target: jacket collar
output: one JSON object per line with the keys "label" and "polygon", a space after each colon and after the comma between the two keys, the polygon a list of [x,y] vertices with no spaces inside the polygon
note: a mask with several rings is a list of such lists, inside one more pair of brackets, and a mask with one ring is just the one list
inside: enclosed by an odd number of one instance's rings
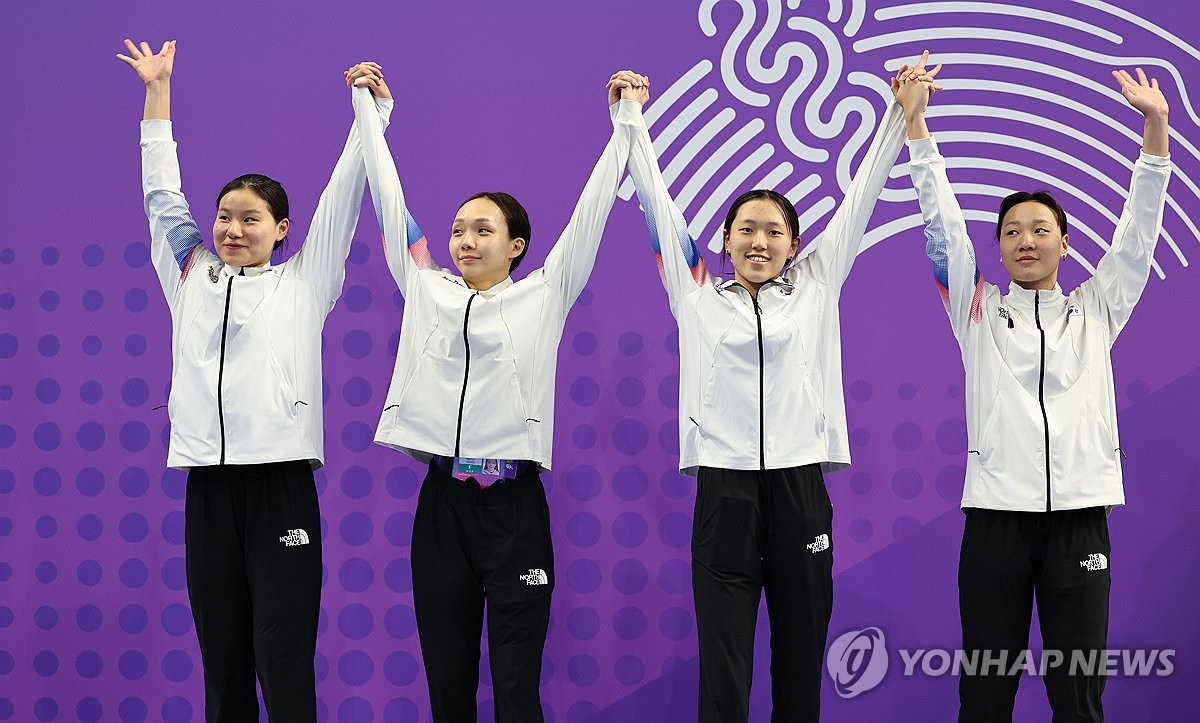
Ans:
{"label": "jacket collar", "polygon": [[1008,297],[1011,303],[1032,306],[1036,297],[1041,301],[1051,301],[1056,299],[1063,298],[1064,295],[1060,286],[1056,283],[1053,289],[1047,290],[1029,290],[1022,287],[1014,282],[1010,282]]}
{"label": "jacket collar", "polygon": [[240,276],[255,277],[274,270],[269,261],[261,267],[240,267],[228,264],[225,264],[222,269],[222,273],[227,276]]}
{"label": "jacket collar", "polygon": [[[760,292],[764,290],[778,285],[784,294],[790,294],[793,288],[793,284],[782,276],[776,278],[763,283],[760,288]],[[749,290],[739,282],[736,277],[717,284],[718,291],[726,291],[735,288],[740,288],[749,295]]]}

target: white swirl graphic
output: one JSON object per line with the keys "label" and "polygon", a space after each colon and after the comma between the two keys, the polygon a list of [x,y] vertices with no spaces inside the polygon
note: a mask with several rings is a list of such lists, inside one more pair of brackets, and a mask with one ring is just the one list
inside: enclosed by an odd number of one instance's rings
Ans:
{"label": "white swirl graphic", "polygon": [[[1139,66],[1161,81],[1173,108],[1171,137],[1175,171],[1164,216],[1163,245],[1152,269],[1159,278],[1188,265],[1200,235],[1194,216],[1200,205],[1200,150],[1187,137],[1197,138],[1200,118],[1181,80],[1200,71],[1200,50],[1133,12],[1096,0],[1053,0],[1025,5],[983,2],[871,3],[864,0],[813,2],[794,0],[700,0],[697,17],[701,33],[717,42],[648,106],[646,116],[667,183],[689,223],[689,232],[715,252],[721,249],[719,220],[732,198],[753,186],[777,188],[797,205],[805,238],[815,237],[840,200],[890,97],[885,76],[929,48],[933,61],[947,64],[940,80],[946,87],[927,112],[948,164],[950,178],[975,233],[989,233],[1001,198],[1016,189],[1050,188],[1068,210],[1072,257],[1089,273],[1106,249],[1121,208],[1141,134],[1141,118],[1123,99],[1110,79],[1109,70]],[[861,248],[865,249],[892,236],[920,234],[921,222],[904,163],[894,168]],[[627,201],[634,193],[628,178],[619,193]]]}

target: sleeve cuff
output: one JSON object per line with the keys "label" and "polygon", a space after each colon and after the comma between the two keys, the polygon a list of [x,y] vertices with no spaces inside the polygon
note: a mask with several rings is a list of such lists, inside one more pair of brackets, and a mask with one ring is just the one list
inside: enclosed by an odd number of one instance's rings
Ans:
{"label": "sleeve cuff", "polygon": [[910,154],[911,161],[921,161],[931,159],[939,154],[935,137],[932,135],[926,138],[906,141]]}
{"label": "sleeve cuff", "polygon": [[1147,165],[1155,167],[1169,167],[1171,164],[1170,155],[1162,156],[1150,154],[1141,150],[1139,157],[1138,162]]}
{"label": "sleeve cuff", "polygon": [[394,98],[382,98],[375,101],[385,122],[390,122],[390,118],[395,106]]}
{"label": "sleeve cuff", "polygon": [[610,106],[610,112],[614,125],[622,123],[640,126],[644,126],[644,120],[642,114],[642,105],[632,100],[621,100]]}
{"label": "sleeve cuff", "polygon": [[142,141],[173,141],[172,128],[172,123],[170,120],[155,119],[141,121],[140,130]]}

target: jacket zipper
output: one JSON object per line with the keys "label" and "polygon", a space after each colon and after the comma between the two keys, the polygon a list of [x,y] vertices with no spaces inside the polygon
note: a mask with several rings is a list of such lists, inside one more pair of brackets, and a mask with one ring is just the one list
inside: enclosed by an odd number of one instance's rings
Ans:
{"label": "jacket zipper", "polygon": [[464,315],[463,332],[465,351],[464,374],[459,406],[454,454],[456,458],[460,456],[460,450],[462,430],[462,423],[465,404],[465,398],[469,374],[470,356],[469,338],[467,333],[470,309],[473,302],[478,294],[474,292],[468,300]]}
{"label": "jacket zipper", "polygon": [[756,316],[758,339],[759,371],[759,428],[760,470],[765,470],[765,423],[764,370],[764,354],[761,309],[757,301],[756,295],[752,295],[752,300]]}
{"label": "jacket zipper", "polygon": [[1044,428],[1044,451],[1047,501],[1046,502],[1046,512],[1052,511],[1051,498],[1050,438],[1047,413],[1044,398],[1045,366],[1045,332],[1040,321],[1040,294],[1035,290],[1035,321],[1040,337],[1039,399]]}
{"label": "jacket zipper", "polygon": [[223,318],[219,365],[217,397],[221,442],[220,465],[224,465],[226,456],[226,440],[223,407],[223,377],[226,349],[227,331],[232,288],[233,276],[230,276],[227,286],[227,294]]}

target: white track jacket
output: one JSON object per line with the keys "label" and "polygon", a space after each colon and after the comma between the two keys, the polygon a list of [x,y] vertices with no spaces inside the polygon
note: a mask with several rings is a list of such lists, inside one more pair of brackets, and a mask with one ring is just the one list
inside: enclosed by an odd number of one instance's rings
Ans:
{"label": "white track jacket", "polygon": [[926,226],[927,251],[960,348],[966,372],[967,469],[962,506],[1011,511],[1051,511],[1124,504],[1114,386],[1110,350],[1145,287],[1160,229],[1171,167],[1169,158],[1142,153],[1134,166],[1130,190],[1109,249],[1097,265],[1095,275],[1066,296],[1060,288],[1032,292],[1012,283],[1007,296],[980,277],[962,212],[947,180],[944,161],[933,138],[909,141],[911,173]]}
{"label": "white track jacket", "polygon": [[841,289],[855,259],[870,216],[904,140],[902,111],[892,102],[842,202],[822,234],[811,241],[803,257],[786,270],[782,277],[761,287],[756,300],[738,283],[709,277],[701,253],[666,188],[648,133],[640,126],[628,164],[647,220],[671,310],[679,327],[680,381],[679,385],[680,471],[694,476],[699,466],[741,470],[789,468],[818,462],[826,472],[849,466],[850,458],[842,383],[839,303]]}
{"label": "white track jacket", "polygon": [[423,462],[433,455],[532,460],[545,469],[551,468],[557,351],[568,312],[591,274],[599,243],[624,170],[633,136],[642,126],[638,103],[621,100],[613,117],[614,131],[584,189],[568,225],[548,255],[544,266],[516,283],[509,279],[483,293],[470,289],[461,278],[436,266],[430,257],[427,241],[408,213],[395,164],[370,107],[369,92],[362,88],[355,92],[356,116],[363,129],[363,147],[371,190],[390,271],[405,301],[395,369],[374,441],[406,453]]}
{"label": "white track jacket", "polygon": [[[343,152],[321,197],[301,249],[284,264],[259,268],[230,267],[206,248],[182,192],[177,153],[170,120],[146,120],[140,124],[144,201],[151,232],[151,257],[171,312],[173,374],[168,406],[171,428],[167,466],[179,468],[225,464],[252,464],[305,459],[318,468],[323,462],[321,329],[341,290],[351,240],[361,206],[365,177],[357,126],[352,127]],[[380,101],[373,116],[376,127],[390,117],[392,101]]]}

